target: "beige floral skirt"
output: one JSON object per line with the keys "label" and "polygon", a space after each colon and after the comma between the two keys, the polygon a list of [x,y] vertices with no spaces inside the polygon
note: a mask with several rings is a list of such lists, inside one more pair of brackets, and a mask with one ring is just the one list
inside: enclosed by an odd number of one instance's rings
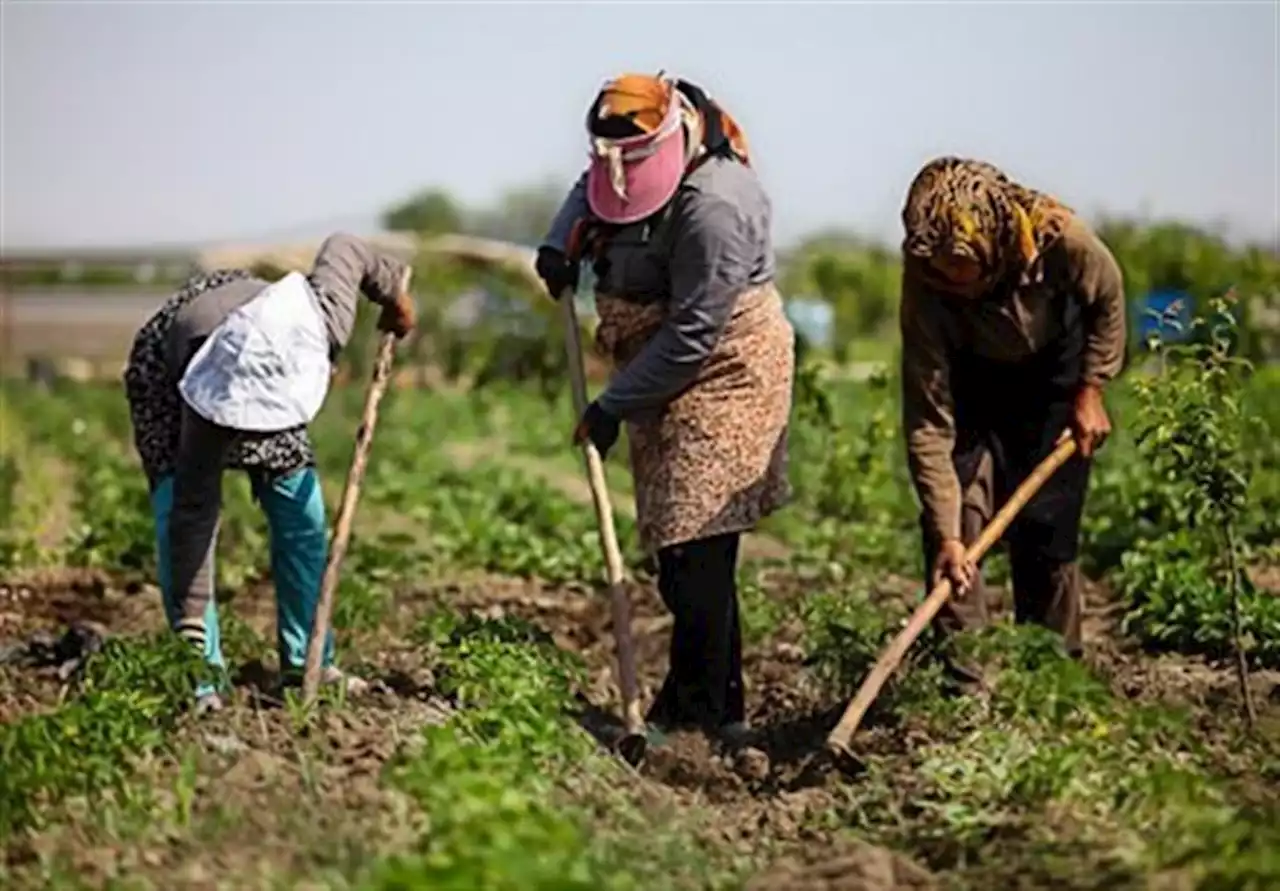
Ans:
{"label": "beige floral skirt", "polygon": [[[739,299],[721,340],[692,385],[653,416],[626,423],[635,493],[637,520],[642,545],[649,554],[666,547],[727,533],[746,531],[787,502],[791,494],[787,471],[787,442],[794,373],[794,332],[775,287],[771,284],[747,290]],[[622,369],[663,324],[663,305],[641,305],[598,293],[596,348]]]}

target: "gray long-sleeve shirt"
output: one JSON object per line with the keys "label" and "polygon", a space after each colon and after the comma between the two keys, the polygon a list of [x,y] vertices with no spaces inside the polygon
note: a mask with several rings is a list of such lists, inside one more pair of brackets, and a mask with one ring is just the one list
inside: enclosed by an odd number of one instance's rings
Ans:
{"label": "gray long-sleeve shirt", "polygon": [[[169,541],[174,597],[190,627],[199,627],[212,594],[211,556],[219,512],[222,469],[243,469],[273,475],[288,472],[314,462],[305,426],[264,435],[243,435],[207,423],[182,403],[176,385],[201,343],[236,309],[256,297],[268,283],[239,270],[194,277],[149,320],[136,336],[124,378],[135,438],[145,471],[153,485],[171,474],[174,478],[172,510],[169,519]],[[321,246],[308,279],[318,299],[334,355],[350,340],[361,291],[376,304],[386,305],[396,299],[406,264],[377,252],[360,239],[341,233],[329,237]]]}
{"label": "gray long-sleeve shirt", "polygon": [[[148,319],[135,338],[124,377],[137,447],[147,474],[153,481],[172,472],[178,459],[182,407],[176,384],[203,341],[225,320],[229,313],[256,297],[268,283],[242,270],[228,270],[195,277]],[[341,233],[328,237],[319,250],[309,280],[317,295],[335,356],[349,341],[361,290],[375,303],[385,305],[395,297],[406,264],[378,253],[358,238]],[[303,465],[312,459],[305,429],[264,436],[243,437],[230,451],[225,465],[239,469],[258,468],[272,473]]]}
{"label": "gray long-sleeve shirt", "polygon": [[[663,325],[635,358],[618,373],[597,400],[603,410],[625,419],[660,408],[694,382],[702,363],[714,349],[742,292],[773,280],[776,270],[771,228],[772,207],[755,172],[737,161],[712,157],[686,177],[664,217],[652,226],[647,221],[623,228],[606,248],[606,271],[598,286],[600,292],[641,302],[666,301],[667,309]],[[584,177],[578,179],[554,219],[544,243],[563,251],[574,222],[588,213]]]}
{"label": "gray long-sleeve shirt", "polygon": [[[330,342],[332,355],[336,357],[349,341],[357,313],[359,296],[362,291],[374,303],[385,306],[394,299],[406,264],[372,249],[366,242],[352,235],[338,233],[328,237],[317,252],[308,280],[319,304]],[[171,372],[179,378],[201,342],[223,323],[234,310],[255,298],[269,283],[255,276],[233,280],[190,301],[178,310],[169,333],[166,356]]]}

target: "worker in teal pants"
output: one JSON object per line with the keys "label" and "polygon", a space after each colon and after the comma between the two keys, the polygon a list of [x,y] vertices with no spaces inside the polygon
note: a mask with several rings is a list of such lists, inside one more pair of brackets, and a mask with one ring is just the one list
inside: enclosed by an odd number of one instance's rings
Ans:
{"label": "worker in teal pants", "polygon": [[[134,342],[124,377],[135,442],[148,479],[157,540],[159,581],[169,626],[201,653],[223,678],[196,690],[199,711],[219,709],[226,675],[214,589],[214,561],[224,469],[246,470],[269,527],[271,569],[277,601],[277,643],[284,684],[300,681],[328,552],[324,500],[306,425],[322,402],[332,365],[351,335],[360,292],[382,307],[379,328],[402,337],[414,328],[416,311],[409,289],[410,267],[351,236],[338,233],[325,240],[310,273],[270,283],[244,270],[223,270],[194,277],[143,325]],[[353,693],[360,684],[334,667],[332,633],[324,653],[324,682],[345,684]]]}

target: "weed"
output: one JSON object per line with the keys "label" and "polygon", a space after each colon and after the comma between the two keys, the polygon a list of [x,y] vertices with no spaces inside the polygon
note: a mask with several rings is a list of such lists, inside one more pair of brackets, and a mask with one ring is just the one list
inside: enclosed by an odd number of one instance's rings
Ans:
{"label": "weed", "polygon": [[[889,641],[900,628],[901,610],[890,611],[882,604],[874,603],[866,592],[856,587],[835,586],[808,597],[802,607],[808,664],[815,677],[830,690],[845,697],[861,683]],[[871,715],[881,718],[931,703],[939,709],[946,706],[934,693],[939,688],[941,666],[929,657],[929,647],[920,647],[921,656],[908,670],[901,670],[872,707]]]}
{"label": "weed", "polygon": [[[907,785],[883,763],[873,764],[871,777],[851,793],[841,813],[857,828],[884,842],[915,850],[937,868],[961,872],[974,869],[994,842],[1009,849],[1009,870],[1056,870],[1070,861],[1070,850],[1077,846],[1100,865],[1086,879],[1090,884],[1109,869],[1118,888],[1170,863],[1195,861],[1207,875],[1226,866],[1217,859],[1225,846],[1199,830],[1207,813],[1222,821],[1222,833],[1241,832],[1258,818],[1231,807],[1229,789],[1209,777],[1205,752],[1192,734],[1185,716],[1170,709],[1136,705],[1115,698],[1106,682],[1081,663],[1063,655],[1055,635],[1034,627],[995,626],[964,641],[973,655],[996,662],[993,690],[986,706],[973,705],[966,711],[912,704],[913,713],[930,717],[935,742],[916,751]],[[1068,874],[1044,876],[1041,883],[1074,887]],[[1272,881],[1280,875],[1259,850],[1256,858]],[[989,883],[999,864],[988,864],[982,874]]]}
{"label": "weed", "polygon": [[392,601],[395,584],[402,579],[412,578],[421,566],[422,558],[413,539],[406,534],[384,533],[371,538],[355,535],[350,540],[336,596],[333,620],[334,627],[340,630],[373,630],[383,623]]}
{"label": "weed", "polygon": [[0,728],[0,755],[6,768],[0,774],[0,836],[40,821],[43,810],[74,795],[96,795],[123,788],[131,760],[159,747],[172,728],[196,683],[208,678],[209,668],[176,638],[168,634],[140,640],[114,639],[88,661],[76,695],[55,712],[25,717]]}
{"label": "weed", "polygon": [[414,797],[430,817],[430,829],[415,852],[377,863],[360,887],[382,891],[420,887],[447,889],[566,889],[625,889],[681,887],[679,867],[707,871],[688,844],[666,844],[641,856],[638,847],[619,847],[619,841],[591,833],[585,812],[559,806],[561,784],[589,765],[602,772],[587,738],[565,718],[580,671],[576,658],[556,648],[541,630],[515,619],[485,620],[437,614],[420,628],[419,639],[437,655],[441,690],[462,707],[447,725],[426,729],[424,746],[392,768],[395,783]]}

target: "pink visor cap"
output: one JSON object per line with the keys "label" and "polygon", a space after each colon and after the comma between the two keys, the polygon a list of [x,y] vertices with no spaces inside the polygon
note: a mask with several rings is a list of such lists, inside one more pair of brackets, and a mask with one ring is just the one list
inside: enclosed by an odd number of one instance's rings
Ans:
{"label": "pink visor cap", "polygon": [[591,211],[604,222],[615,224],[630,224],[653,215],[671,200],[679,186],[685,167],[685,137],[682,125],[681,104],[674,95],[661,126],[655,132],[614,140],[592,136],[591,158],[587,176],[587,200]]}

